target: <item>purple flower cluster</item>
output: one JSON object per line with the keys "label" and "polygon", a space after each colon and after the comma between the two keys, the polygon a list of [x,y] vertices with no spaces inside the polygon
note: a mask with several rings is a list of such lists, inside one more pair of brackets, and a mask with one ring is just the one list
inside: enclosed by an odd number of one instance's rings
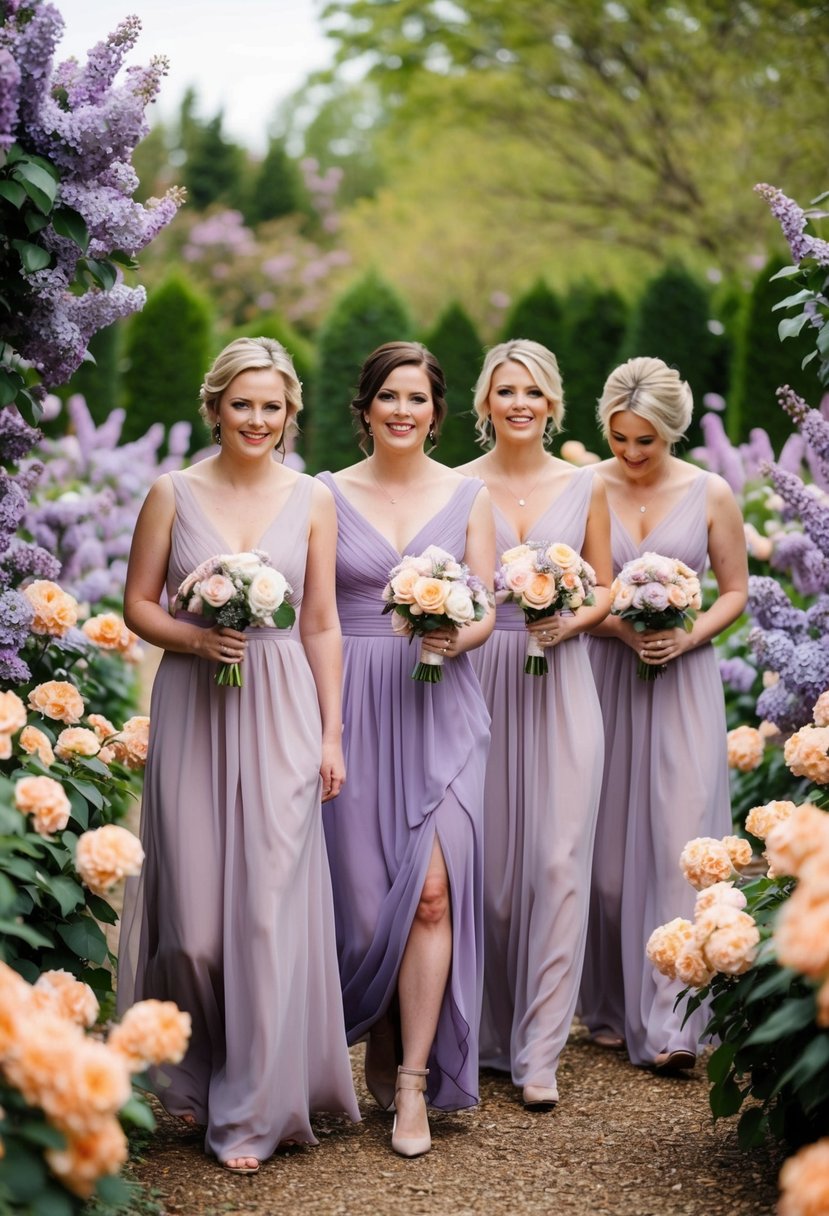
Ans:
{"label": "purple flower cluster", "polygon": [[782,630],[798,638],[807,634],[808,622],[805,611],[794,606],[783,589],[775,579],[763,576],[750,576],[747,612],[763,630]]}
{"label": "purple flower cluster", "polygon": [[773,568],[789,573],[795,588],[800,594],[812,596],[829,587],[829,559],[818,550],[807,534],[799,532],[780,534],[776,540],[770,563]]}
{"label": "purple flower cluster", "polygon": [[805,486],[800,477],[783,469],[778,464],[764,465],[764,470],[783,499],[801,520],[804,530],[824,556],[829,557],[829,503],[821,500]]}
{"label": "purple flower cluster", "polygon": [[[90,234],[89,257],[105,259],[116,250],[134,253],[145,247],[173,217],[182,200],[181,191],[171,190],[164,198],[141,205],[132,198],[137,182],[129,160],[148,129],[144,110],[157,94],[168,65],[158,57],[147,68],[127,67],[125,82],[117,87],[113,83],[141,29],[138,18],[126,18],[110,36],[92,49],[84,67],[71,60],[53,71],[52,58],[64,27],[60,14],[51,4],[30,0],[23,5],[5,5],[6,20],[0,29],[0,146],[16,140],[25,152],[47,158],[61,174],[57,201],[81,213]],[[38,237],[52,255],[53,265],[26,275],[27,306],[2,324],[0,336],[51,385],[63,383],[80,366],[94,332],[143,307],[145,291],[118,283],[107,291],[92,287],[81,295],[72,290],[82,250],[48,226]]]}
{"label": "purple flower cluster", "polygon": [[778,388],[777,393],[778,401],[784,410],[795,422],[809,449],[807,454],[811,471],[815,481],[824,489],[829,490],[829,420],[821,411],[810,408],[804,400],[786,384]]}
{"label": "purple flower cluster", "polygon": [[748,693],[751,689],[757,676],[757,669],[740,656],[734,656],[729,658],[720,659],[719,664],[720,675],[723,682],[739,693]]}
{"label": "purple flower cluster", "polygon": [[780,223],[784,236],[789,244],[794,262],[799,263],[805,259],[813,259],[821,266],[829,266],[829,242],[806,234],[805,229],[808,222],[808,217],[802,208],[779,189],[765,183],[760,183],[754,187],[755,191],[766,200],[774,216]]}

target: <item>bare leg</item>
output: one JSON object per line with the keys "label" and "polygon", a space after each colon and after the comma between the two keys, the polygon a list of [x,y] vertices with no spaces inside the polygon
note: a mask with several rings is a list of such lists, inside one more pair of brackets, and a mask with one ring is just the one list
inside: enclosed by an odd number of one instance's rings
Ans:
{"label": "bare leg", "polygon": [[[440,1011],[449,975],[452,955],[452,926],[448,876],[440,844],[436,836],[422,891],[401,964],[398,981],[404,1068],[425,1069],[436,1033]],[[396,1094],[397,1128],[401,1137],[420,1137],[428,1134],[428,1122],[423,1094],[415,1090],[401,1089]]]}

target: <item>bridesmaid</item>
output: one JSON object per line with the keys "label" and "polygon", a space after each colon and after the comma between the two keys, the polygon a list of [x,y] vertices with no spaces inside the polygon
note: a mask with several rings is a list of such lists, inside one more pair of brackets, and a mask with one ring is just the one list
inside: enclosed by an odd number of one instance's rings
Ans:
{"label": "bridesmaid", "polygon": [[[575,1010],[586,934],[590,870],[604,747],[600,711],[582,634],[602,620],[608,610],[610,573],[609,522],[604,486],[588,469],[577,470],[545,449],[563,419],[562,387],[555,355],[536,342],[518,339],[495,346],[487,355],[474,393],[478,428],[490,450],[462,470],[483,480],[494,501],[498,555],[524,541],[565,542],[581,553],[597,572],[596,606],[550,616],[525,626],[522,610],[510,602],[498,606],[494,635],[472,658],[493,722],[484,800],[485,846],[484,908],[485,957],[481,1063],[511,1073],[527,1107],[550,1110],[558,1100],[556,1070]],[[528,631],[543,643],[550,672],[543,678],[523,674]]]}
{"label": "bridesmaid", "polygon": [[[722,837],[731,827],[723,692],[712,640],[741,614],[747,600],[747,562],[741,513],[725,481],[673,456],[672,449],[689,425],[693,406],[690,388],[673,369],[657,358],[632,358],[608,377],[598,407],[599,420],[614,457],[595,467],[606,487],[610,508],[614,571],[647,550],[683,560],[701,577],[709,560],[719,589],[714,604],[698,616],[690,633],[680,628],[637,634],[629,623],[610,616],[594,630],[589,649],[605,720],[606,756],[594,865],[588,942],[581,996],[581,1016],[598,1044],[609,1047],[626,1045],[632,1063],[665,1071],[693,1068],[706,1014],[701,1008],[682,1027],[683,1009],[673,1011],[678,986],[655,972],[645,956],[645,945],[653,928],[677,916],[692,916],[694,893],[681,875],[677,861],[687,840],[700,836]],[[636,677],[637,659],[650,664],[667,665],[667,671],[651,683]]]}
{"label": "bridesmaid", "polygon": [[[467,653],[489,636],[495,613],[457,631],[442,629],[411,645],[381,613],[383,587],[403,554],[418,554],[431,544],[447,549],[491,586],[494,555],[492,516],[486,489],[429,458],[423,444],[436,442],[446,411],[444,376],[433,355],[418,343],[391,342],[375,350],[365,361],[351,408],[367,458],[339,473],[319,475],[333,491],[338,511],[337,600],[344,637],[344,747],[350,783],[326,809],[325,828],[333,879],[340,967],[348,1038],[353,1043],[367,1036],[366,1083],[382,1108],[396,1107],[391,1148],[405,1157],[428,1152],[431,1142],[425,1102],[444,1111],[468,1107],[477,1102],[481,948],[481,808],[490,721]],[[411,679],[419,647],[445,658],[442,682],[430,686]]]}
{"label": "bridesmaid", "polygon": [[[118,998],[122,1011],[138,998],[172,999],[193,1018],[189,1051],[160,1094],[166,1109],[189,1124],[207,1124],[205,1147],[234,1173],[255,1173],[282,1141],[315,1143],[309,1111],[343,1111],[358,1120],[339,993],[331,886],[322,830],[320,800],[338,794],[345,774],[340,739],[341,639],[334,605],[335,508],[326,488],[274,460],[302,404],[299,382],[287,352],[274,340],[241,338],[220,352],[201,387],[202,413],[219,452],[183,472],[161,476],[151,488],[136,525],[125,592],[125,618],[139,635],[164,651],[153,689],[141,832],[146,858],[142,879],[128,888],[121,934]],[[166,584],[168,602],[187,573],[214,554],[254,549],[265,550],[293,588],[292,601],[301,610],[298,629],[255,628],[245,632],[211,626],[205,619],[179,610],[174,618],[158,603]],[[214,681],[218,662],[243,661],[243,688],[218,687]]]}

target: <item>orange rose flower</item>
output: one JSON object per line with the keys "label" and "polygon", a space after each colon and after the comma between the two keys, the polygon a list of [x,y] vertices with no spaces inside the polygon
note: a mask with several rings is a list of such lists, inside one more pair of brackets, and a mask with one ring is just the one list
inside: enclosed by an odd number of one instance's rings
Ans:
{"label": "orange rose flower", "polygon": [[75,860],[76,869],[83,883],[96,894],[105,895],[122,877],[138,875],[145,856],[140,841],[126,829],[113,824],[109,825],[83,833],[77,844]]}
{"label": "orange rose flower", "polygon": [[108,1046],[121,1054],[132,1072],[140,1072],[152,1065],[160,1065],[164,1063],[179,1063],[185,1055],[191,1034],[191,1017],[189,1013],[181,1011],[174,1002],[151,999],[136,1003],[125,1012],[120,1024],[113,1028],[108,1039]]}
{"label": "orange rose flower", "polygon": [[19,779],[15,785],[15,805],[22,814],[32,816],[34,829],[40,835],[49,836],[66,828],[71,812],[71,804],[61,784],[49,776],[32,776]]}
{"label": "orange rose flower", "polygon": [[95,756],[100,750],[100,741],[94,731],[81,727],[68,727],[61,731],[57,738],[55,746],[55,752],[62,760],[69,760],[76,756],[83,756],[88,757]]}
{"label": "orange rose flower", "polygon": [[20,733],[18,742],[23,751],[31,755],[37,755],[43,765],[49,767],[54,763],[55,757],[51,743],[47,736],[35,726],[26,725]]}
{"label": "orange rose flower", "polygon": [[136,642],[136,635],[130,631],[121,617],[117,613],[109,612],[90,617],[82,626],[83,633],[96,645],[101,649],[114,650],[124,653]]}
{"label": "orange rose flower", "polygon": [[73,684],[63,681],[47,681],[35,687],[29,694],[28,701],[29,707],[50,718],[62,721],[68,725],[74,725],[81,721],[84,711],[84,700]]}
{"label": "orange rose flower", "polygon": [[12,691],[0,692],[0,733],[7,734],[13,734],[25,726],[27,721],[27,712],[24,704],[18,695]]}
{"label": "orange rose flower", "polygon": [[36,580],[22,590],[33,609],[34,613],[31,629],[34,634],[62,637],[77,623],[78,613],[78,602],[57,584],[49,580]]}

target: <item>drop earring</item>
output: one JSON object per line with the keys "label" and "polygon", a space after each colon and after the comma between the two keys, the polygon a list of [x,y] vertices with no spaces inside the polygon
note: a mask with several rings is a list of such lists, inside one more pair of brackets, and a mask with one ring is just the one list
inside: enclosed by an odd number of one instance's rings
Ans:
{"label": "drop earring", "polygon": [[430,443],[435,444],[436,442],[436,433],[434,427],[435,426],[431,426],[428,432],[428,438]]}
{"label": "drop earring", "polygon": [[212,436],[213,440],[216,445],[221,445],[221,425],[217,422],[212,429]]}

